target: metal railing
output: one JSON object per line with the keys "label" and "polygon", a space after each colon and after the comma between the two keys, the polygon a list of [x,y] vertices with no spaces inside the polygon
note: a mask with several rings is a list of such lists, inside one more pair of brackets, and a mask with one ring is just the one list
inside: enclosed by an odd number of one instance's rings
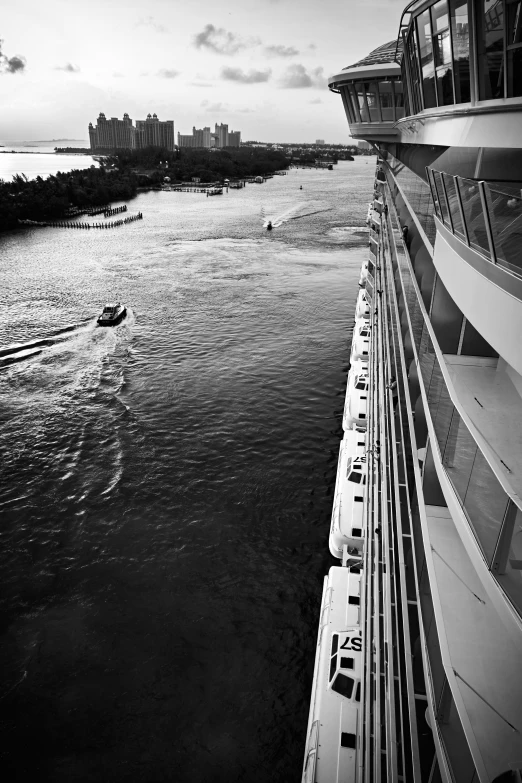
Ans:
{"label": "metal railing", "polygon": [[483,181],[472,180],[452,175],[427,167],[426,170],[434,205],[435,212],[439,220],[457,237],[490,261],[517,276],[522,278],[522,188],[518,194],[500,190]]}

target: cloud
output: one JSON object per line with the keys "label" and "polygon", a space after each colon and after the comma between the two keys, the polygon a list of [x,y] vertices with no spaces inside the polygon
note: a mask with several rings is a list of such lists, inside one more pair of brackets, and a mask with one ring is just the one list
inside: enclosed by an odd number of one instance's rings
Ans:
{"label": "cloud", "polygon": [[222,69],[221,74],[222,78],[226,80],[246,84],[252,84],[266,82],[270,79],[271,74],[271,70],[259,71],[251,69],[247,72],[240,68],[226,67]]}
{"label": "cloud", "polygon": [[317,48],[317,47],[314,43],[310,43],[307,48],[311,50],[316,50]]}
{"label": "cloud", "polygon": [[194,81],[189,83],[191,87],[192,86],[198,87],[209,88],[213,86],[211,83],[207,82]]}
{"label": "cloud", "polygon": [[159,33],[164,33],[168,32],[167,28],[162,24],[157,22],[152,16],[147,16],[149,17],[141,18],[136,24],[136,26],[146,26],[150,27]]}
{"label": "cloud", "polygon": [[26,68],[26,58],[20,55],[16,55],[10,58],[3,54],[2,47],[4,41],[0,38],[0,74],[11,73],[9,74],[21,73]]}
{"label": "cloud", "polygon": [[202,31],[194,36],[193,46],[198,49],[205,48],[215,53],[223,55],[233,55],[244,49],[254,46],[259,45],[260,42],[258,38],[246,39],[222,28],[217,28],[212,24],[207,24]]}
{"label": "cloud", "polygon": [[119,72],[116,71],[112,73],[112,76],[115,78],[123,78],[123,74],[120,72]]}
{"label": "cloud", "polygon": [[308,71],[302,64],[291,64],[286,70],[280,80],[280,86],[285,89],[306,88],[322,88],[326,87],[326,80],[323,74],[323,68],[319,67]]}
{"label": "cloud", "polygon": [[271,46],[266,46],[264,50],[267,55],[271,57],[283,57],[283,58],[295,56],[299,54],[299,50],[298,50],[293,47],[287,47],[283,45],[269,45]]}
{"label": "cloud", "polygon": [[169,69],[160,69],[157,74],[163,78],[169,79],[173,79],[176,78],[179,74],[179,72],[175,70]]}
{"label": "cloud", "polygon": [[77,66],[75,66],[69,62],[62,66],[57,66],[56,65],[55,70],[63,71],[69,73],[79,73],[81,69]]}
{"label": "cloud", "polygon": [[214,103],[210,103],[206,100],[201,102],[201,106],[204,108],[206,112],[217,112],[215,113],[224,112],[229,112],[230,108],[228,104],[220,102]]}

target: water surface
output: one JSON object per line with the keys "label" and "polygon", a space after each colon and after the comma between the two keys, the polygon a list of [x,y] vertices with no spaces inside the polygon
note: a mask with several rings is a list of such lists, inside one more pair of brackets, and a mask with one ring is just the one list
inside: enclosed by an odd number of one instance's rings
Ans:
{"label": "water surface", "polygon": [[[368,245],[364,220],[373,184],[374,159],[363,158],[328,171],[299,171],[219,197],[171,193],[144,194],[129,203],[129,212],[143,211],[145,219],[115,231],[43,229],[0,236],[0,346],[19,346],[0,360],[1,536],[1,615],[0,660],[5,682],[0,706],[4,750],[2,765],[8,780],[70,781],[244,781],[253,783],[300,780],[323,575],[332,563],[327,544],[358,275]],[[94,321],[106,300],[121,299],[129,306],[129,317],[114,329],[97,328]],[[279,227],[268,233],[263,226],[269,218]]]}

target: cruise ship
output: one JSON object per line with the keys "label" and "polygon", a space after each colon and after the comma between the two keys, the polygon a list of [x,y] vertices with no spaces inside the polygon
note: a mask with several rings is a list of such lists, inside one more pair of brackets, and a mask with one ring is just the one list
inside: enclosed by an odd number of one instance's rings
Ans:
{"label": "cruise ship", "polygon": [[520,782],[522,778],[522,6],[521,0],[414,0],[397,16],[398,37],[330,78],[328,88],[342,99],[352,138],[370,142],[377,155],[373,200],[368,211],[369,245],[359,280],[367,306],[355,325],[345,415],[329,542],[333,565],[325,578],[302,777],[305,783],[405,781],[432,783]]}

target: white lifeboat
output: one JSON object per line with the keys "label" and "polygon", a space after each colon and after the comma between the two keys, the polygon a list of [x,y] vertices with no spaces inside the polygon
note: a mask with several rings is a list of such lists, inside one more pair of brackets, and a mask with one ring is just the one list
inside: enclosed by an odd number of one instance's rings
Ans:
{"label": "white lifeboat", "polygon": [[361,289],[359,292],[356,304],[355,313],[355,320],[363,318],[370,319],[371,301],[369,293],[366,289]]}
{"label": "white lifeboat", "polygon": [[[342,559],[344,546],[348,547],[348,553],[353,554],[362,553],[364,538],[364,509],[366,494],[367,464],[366,455],[354,456],[350,454],[350,447],[351,439],[347,438],[351,433],[347,432],[341,443],[329,540],[330,551],[333,556]],[[366,438],[364,434],[353,431],[358,439],[357,443],[362,443],[365,449]]]}
{"label": "white lifeboat", "polygon": [[361,431],[366,431],[367,427],[368,405],[369,377],[368,372],[357,372],[350,370],[347,387],[344,412],[343,417],[343,429],[346,431],[354,429]]}
{"label": "white lifeboat", "polygon": [[361,619],[361,575],[342,567],[333,566],[324,581],[320,621],[302,778],[302,783],[338,783],[357,780],[357,760],[362,752],[362,738],[360,734],[360,718],[364,655]]}
{"label": "white lifeboat", "polygon": [[354,361],[359,360],[368,361],[369,356],[370,338],[370,326],[367,320],[363,319],[359,319],[356,323],[354,328],[352,340],[351,356],[350,361],[352,365]]}

